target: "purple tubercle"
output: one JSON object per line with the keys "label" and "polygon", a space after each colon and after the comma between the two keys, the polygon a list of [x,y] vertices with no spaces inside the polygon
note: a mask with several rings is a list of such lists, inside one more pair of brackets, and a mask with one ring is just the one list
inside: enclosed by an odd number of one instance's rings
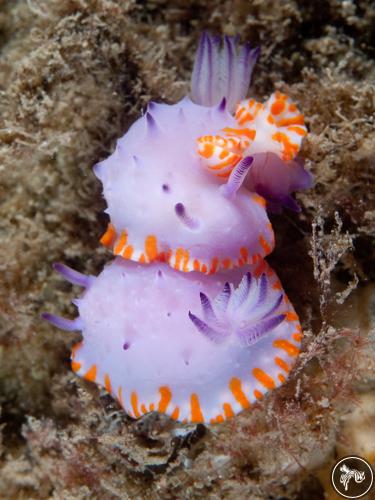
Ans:
{"label": "purple tubercle", "polygon": [[134,163],[137,167],[142,167],[142,162],[140,158],[136,155],[132,155],[132,159]]}
{"label": "purple tubercle", "polygon": [[157,131],[158,127],[157,123],[153,115],[148,111],[147,111],[145,115],[146,118],[147,130],[154,132]]}
{"label": "purple tubercle", "polygon": [[289,194],[281,194],[275,197],[275,193],[270,191],[266,186],[259,184],[256,189],[256,192],[267,200],[267,207],[270,212],[278,214],[282,212],[283,207],[289,210],[297,213],[301,212],[301,208],[295,199]]}
{"label": "purple tubercle", "polygon": [[74,331],[81,330],[82,326],[80,321],[78,317],[77,319],[71,320],[64,318],[48,313],[43,313],[41,316],[43,319],[49,322],[55,326],[61,329],[68,331]]}
{"label": "purple tubercle", "polygon": [[219,110],[217,111],[223,112],[225,111],[227,103],[226,97],[224,96],[219,104],[217,109]]}
{"label": "purple tubercle", "polygon": [[251,49],[248,44],[240,46],[238,37],[233,37],[225,36],[222,44],[219,36],[213,37],[207,33],[202,33],[196,55],[191,82],[191,92],[192,100],[198,104],[205,106],[212,106],[218,103],[224,97],[226,97],[228,109],[234,111],[236,104],[240,101],[245,98],[250,82],[252,71],[255,63],[259,55],[259,48]]}
{"label": "purple tubercle", "polygon": [[130,344],[129,342],[125,342],[123,345],[123,348],[124,350],[128,350],[130,348]]}
{"label": "purple tubercle", "polygon": [[188,214],[187,213],[184,204],[179,202],[175,206],[175,212],[176,214],[179,218],[188,228],[193,230],[198,228],[199,224],[198,220]]}
{"label": "purple tubercle", "polygon": [[287,195],[280,200],[283,206],[288,209],[295,212],[300,212],[301,210],[301,208],[296,201],[291,195]]}
{"label": "purple tubercle", "polygon": [[221,189],[224,195],[228,198],[232,198],[237,192],[243,183],[248,172],[253,162],[253,157],[248,156],[242,159],[236,166],[232,171],[226,184],[222,185]]}
{"label": "purple tubercle", "polygon": [[151,112],[155,110],[157,106],[157,103],[156,103],[152,101],[150,101],[147,106],[147,111]]}
{"label": "purple tubercle", "polygon": [[63,276],[67,281],[75,285],[81,286],[85,288],[89,286],[91,281],[90,277],[80,273],[65,265],[61,263],[53,263],[53,269]]}

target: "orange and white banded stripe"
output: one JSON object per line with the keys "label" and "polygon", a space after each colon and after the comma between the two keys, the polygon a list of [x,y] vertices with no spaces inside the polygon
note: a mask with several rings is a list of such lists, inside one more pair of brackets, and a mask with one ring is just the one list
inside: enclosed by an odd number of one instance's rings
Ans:
{"label": "orange and white banded stripe", "polygon": [[243,147],[241,143],[241,139],[235,137],[231,138],[227,138],[217,135],[208,135],[200,137],[197,141],[198,143],[198,152],[205,160],[205,166],[219,177],[228,177],[235,165],[239,162],[242,157],[242,153]]}
{"label": "orange and white banded stripe", "polygon": [[285,161],[290,161],[297,155],[307,131],[304,121],[304,117],[299,111],[297,107],[286,94],[277,91],[263,104],[253,99],[244,100],[236,107],[235,118],[239,127],[225,127],[223,131],[224,135],[209,135],[198,138],[198,153],[202,157],[207,168],[220,177],[227,177],[240,160],[245,156],[251,155],[253,150],[257,152],[273,152],[277,154]]}
{"label": "orange and white banded stripe", "polygon": [[278,130],[272,134],[272,139],[282,145],[282,159],[286,161],[292,160],[296,155],[300,149],[303,137],[307,135],[307,129],[304,123],[304,117],[299,111],[296,105],[290,99],[287,95],[276,91],[268,100],[265,106],[268,113],[267,120],[270,125],[276,126]]}
{"label": "orange and white banded stripe", "polygon": [[[126,230],[122,231],[120,235],[117,235],[114,225],[110,223],[106,231],[100,241],[103,245],[113,250],[114,255],[118,256],[141,263],[164,262],[168,263],[171,267],[179,271],[186,272],[194,271],[206,274],[213,274],[222,269],[227,270],[242,266],[246,264],[255,264],[272,251],[275,243],[274,238],[274,233],[271,224],[268,224],[265,232],[258,237],[258,247],[256,252],[251,253],[247,248],[242,246],[238,250],[237,255],[220,257],[214,255],[209,261],[195,256],[187,248],[180,246],[174,249],[165,250],[161,250],[157,236],[152,234],[145,237],[143,248],[129,242],[129,237]],[[252,193],[251,198],[263,208],[265,205],[265,200],[257,194]]]}
{"label": "orange and white banded stripe", "polygon": [[242,126],[247,123],[252,122],[257,118],[258,114],[264,112],[264,105],[258,102],[254,99],[249,99],[241,102],[237,107],[235,114],[235,118],[237,121],[238,125]]}

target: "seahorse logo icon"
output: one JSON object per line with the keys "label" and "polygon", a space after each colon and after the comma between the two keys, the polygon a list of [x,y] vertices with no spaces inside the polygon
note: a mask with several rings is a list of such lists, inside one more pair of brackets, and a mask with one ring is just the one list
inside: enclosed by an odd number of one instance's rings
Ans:
{"label": "seahorse logo icon", "polygon": [[360,498],[369,493],[373,486],[373,482],[374,474],[371,466],[367,461],[360,457],[354,456],[349,456],[338,461],[333,468],[331,476],[332,486],[339,495],[345,498],[354,499]]}
{"label": "seahorse logo icon", "polygon": [[361,472],[355,469],[351,469],[344,464],[339,468],[342,473],[340,477],[340,483],[344,484],[345,491],[348,491],[348,486],[351,479],[354,478],[354,479],[356,483],[360,483],[364,481],[365,479],[365,472]]}

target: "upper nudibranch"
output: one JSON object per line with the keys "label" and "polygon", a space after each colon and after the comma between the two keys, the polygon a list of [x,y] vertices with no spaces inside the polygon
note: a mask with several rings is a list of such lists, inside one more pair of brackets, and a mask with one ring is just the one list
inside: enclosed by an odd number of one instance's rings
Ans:
{"label": "upper nudibranch", "polygon": [[[102,182],[104,196],[107,202],[110,225],[101,242],[113,249],[114,254],[142,263],[163,261],[180,271],[199,271],[206,274],[255,262],[269,254],[274,247],[274,236],[265,208],[267,198],[269,208],[277,209],[281,205],[294,209],[298,207],[290,195],[293,189],[310,186],[311,177],[294,158],[306,130],[299,112],[286,96],[277,92],[263,105],[250,100],[243,104],[253,68],[259,51],[248,46],[239,47],[236,38],[225,37],[222,48],[219,39],[203,34],[197,54],[192,77],[191,99],[187,97],[175,105],[150,103],[146,112],[117,143],[116,151],[108,158],[95,166],[95,173]],[[231,112],[240,101],[235,116]]]}
{"label": "upper nudibranch", "polygon": [[72,368],[79,375],[104,387],[115,397],[130,416],[136,418],[153,410],[161,412],[183,422],[218,423],[249,407],[269,390],[278,387],[284,382],[298,355],[302,336],[299,320],[276,275],[265,261],[249,266],[206,276],[196,272],[186,273],[177,272],[165,263],[141,264],[118,258],[104,268],[97,278],[84,276],[62,265],[55,266],[68,280],[87,288],[81,298],[74,301],[79,311],[79,317],[71,321],[46,314],[45,318],[64,330],[82,330],[83,341],[74,347],[72,353]]}
{"label": "upper nudibranch", "polygon": [[201,160],[196,151],[196,138],[213,130],[219,130],[226,126],[235,126],[235,120],[223,103],[213,107],[200,106],[186,98],[174,105],[151,103],[145,115],[135,122],[124,137],[119,139],[114,153],[95,167],[95,173],[101,181],[111,223],[101,242],[113,247],[115,255],[143,263],[163,260],[179,271],[199,271],[206,274],[258,261],[273,250],[274,243],[273,232],[266,212],[264,199],[242,187],[242,183],[252,163],[251,157],[243,159],[224,182],[201,167]]}

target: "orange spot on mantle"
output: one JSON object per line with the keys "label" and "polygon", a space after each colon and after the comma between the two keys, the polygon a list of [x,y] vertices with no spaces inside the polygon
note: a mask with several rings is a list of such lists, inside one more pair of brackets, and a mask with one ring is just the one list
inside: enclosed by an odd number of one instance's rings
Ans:
{"label": "orange spot on mantle", "polygon": [[148,235],[145,241],[145,251],[149,262],[154,262],[152,261],[156,260],[158,254],[157,249],[157,239],[155,235]]}
{"label": "orange spot on mantle", "polygon": [[112,391],[110,378],[108,374],[105,374],[104,381],[105,388],[107,391],[107,392],[111,393],[111,391]]}
{"label": "orange spot on mantle", "polygon": [[131,403],[135,417],[138,418],[141,416],[141,415],[138,409],[138,398],[137,393],[133,391],[131,394]]}
{"label": "orange spot on mantle", "polygon": [[283,112],[285,108],[285,101],[283,100],[277,100],[272,104],[271,109],[271,111],[273,115],[277,115]]}
{"label": "orange spot on mantle", "polygon": [[224,404],[223,402],[223,407],[224,413],[226,418],[230,418],[234,417],[235,414],[233,410],[231,405],[229,403],[225,402]]}
{"label": "orange spot on mantle", "polygon": [[100,243],[107,247],[111,247],[113,244],[116,238],[116,233],[114,225],[111,223],[109,223],[106,231],[103,235],[100,240]]}
{"label": "orange spot on mantle", "polygon": [[270,376],[260,368],[254,368],[252,372],[254,376],[264,387],[268,389],[272,389],[276,387],[276,386],[275,382],[271,376]]}
{"label": "orange spot on mantle", "polygon": [[172,394],[168,386],[163,386],[159,388],[159,392],[161,397],[158,406],[158,411],[162,413],[165,413],[170,402],[172,397]]}
{"label": "orange spot on mantle", "polygon": [[236,400],[241,406],[244,410],[250,406],[250,402],[249,401],[245,395],[242,389],[241,380],[235,377],[230,380],[229,387],[233,395]]}
{"label": "orange spot on mantle", "polygon": [[190,405],[191,407],[191,421],[195,423],[202,423],[204,420],[203,414],[200,405],[199,399],[197,394],[193,393],[191,395]]}
{"label": "orange spot on mantle", "polygon": [[286,372],[288,373],[290,370],[289,365],[282,359],[278,357],[275,357],[274,360],[276,364]]}
{"label": "orange spot on mantle", "polygon": [[89,381],[94,382],[96,381],[97,369],[97,367],[94,363],[90,368],[83,376],[83,378]]}
{"label": "orange spot on mantle", "polygon": [[278,339],[273,342],[273,347],[278,348],[285,350],[288,355],[293,357],[298,355],[300,351],[300,349],[299,348],[295,346],[287,340],[282,339]]}

